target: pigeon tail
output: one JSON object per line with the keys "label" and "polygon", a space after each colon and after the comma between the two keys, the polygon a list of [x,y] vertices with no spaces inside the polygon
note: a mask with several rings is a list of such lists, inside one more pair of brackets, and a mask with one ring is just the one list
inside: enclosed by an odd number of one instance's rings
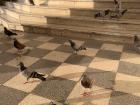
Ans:
{"label": "pigeon tail", "polygon": [[128,10],[126,9],[122,11],[121,15],[123,16]]}
{"label": "pigeon tail", "polygon": [[101,17],[101,14],[100,13],[96,13],[94,16],[94,18]]}
{"label": "pigeon tail", "polygon": [[46,78],[42,76],[41,76],[37,78],[41,80],[43,81],[46,81]]}
{"label": "pigeon tail", "polygon": [[45,77],[42,77],[46,75],[40,74],[34,71],[33,73],[32,71],[31,78],[37,78],[43,81],[47,80],[46,79]]}

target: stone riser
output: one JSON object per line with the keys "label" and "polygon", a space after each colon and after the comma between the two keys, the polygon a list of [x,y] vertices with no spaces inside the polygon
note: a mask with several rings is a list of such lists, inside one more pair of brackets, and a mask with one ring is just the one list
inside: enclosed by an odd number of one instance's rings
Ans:
{"label": "stone riser", "polygon": [[7,7],[11,8],[11,7],[19,10],[27,12],[32,14],[36,14],[46,16],[69,16],[70,14],[70,10],[65,8],[66,9],[59,8],[61,9],[57,8],[54,8],[56,7],[52,8],[45,7],[39,6],[41,7],[36,6],[32,6],[26,5],[15,3],[10,3],[8,2],[6,3]]}
{"label": "stone riser", "polygon": [[65,30],[61,29],[63,30],[58,29],[48,28],[35,27],[29,26],[25,26],[24,29],[25,32],[34,33],[39,34],[37,33],[44,34],[54,36],[66,37],[71,38],[78,38],[86,40],[90,39],[88,40],[90,40],[94,39],[108,41],[116,42],[127,43],[133,43],[133,37],[129,37],[123,36],[119,37],[121,36],[114,36],[96,33],[91,34],[89,33],[75,31],[69,30]]}
{"label": "stone riser", "polygon": [[91,21],[87,19],[85,20],[80,20],[68,18],[67,19],[65,18],[47,18],[48,25],[49,24],[58,24],[70,26],[85,27],[95,28],[99,27],[97,28],[102,28],[108,30],[113,30],[111,31],[116,30],[121,30],[125,31],[129,30],[134,31],[140,31],[140,23],[139,25],[133,24],[123,24],[119,23],[107,22],[98,21],[94,20],[96,21]]}
{"label": "stone riser", "polygon": [[[98,10],[89,10],[83,9],[85,10],[81,9],[83,10],[77,9],[71,9],[71,16],[76,16],[89,17],[93,17],[94,19],[94,14],[98,13],[100,11]],[[128,12],[130,11],[126,12],[126,14],[122,17],[120,18],[127,19],[139,19],[140,21],[140,12]],[[108,19],[110,15],[107,15],[109,16],[106,16]],[[112,11],[112,13],[113,13],[113,12]]]}
{"label": "stone riser", "polygon": [[[87,0],[81,1],[71,1],[57,0],[49,0],[48,2],[48,6],[59,6],[73,8],[114,8],[114,3],[111,1],[85,1]],[[123,2],[122,5],[123,8],[126,8],[133,9],[131,8],[140,9],[140,5],[139,7],[140,2],[131,2],[127,1],[129,2]]]}

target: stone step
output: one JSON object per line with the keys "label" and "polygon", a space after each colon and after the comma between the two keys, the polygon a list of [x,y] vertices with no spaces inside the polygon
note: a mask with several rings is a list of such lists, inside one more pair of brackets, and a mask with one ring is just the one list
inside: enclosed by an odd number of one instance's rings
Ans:
{"label": "stone step", "polygon": [[19,22],[22,24],[27,23],[28,23],[35,24],[33,23],[38,24],[46,24],[47,22],[47,18],[46,20],[45,16],[37,15],[35,15],[22,11],[12,8],[8,8],[4,7],[0,9],[4,12],[3,13],[14,18]]}
{"label": "stone step", "polygon": [[9,29],[17,30],[22,31],[23,31],[23,26],[19,23],[15,20],[17,19],[11,17],[4,14],[0,14],[0,20],[1,24]]}
{"label": "stone step", "polygon": [[51,7],[45,6],[37,6],[27,5],[19,3],[15,3],[7,2],[6,5],[8,8],[14,8],[18,10],[27,12],[31,14],[43,15],[48,16],[69,16],[70,14],[70,9],[68,8],[66,8],[62,7],[64,8],[60,7],[62,8],[58,7],[60,8],[56,7],[53,7],[49,6]]}
{"label": "stone step", "polygon": [[[129,43],[133,43],[133,39],[134,35],[133,32],[129,31],[128,32],[126,31],[120,31],[112,32],[104,29],[98,28],[81,27],[71,26],[62,25],[50,24],[43,26],[29,25],[25,24],[27,25],[23,25],[25,33],[26,32],[35,33],[46,34],[58,36],[78,38],[85,39],[96,39],[100,40],[116,42]],[[135,32],[136,35],[140,35],[140,32]]]}
{"label": "stone step", "polygon": [[[114,4],[113,0],[49,0],[48,2],[48,6],[59,6],[71,8],[95,8],[93,9],[98,8],[114,8]],[[122,6],[123,8],[134,9],[140,9],[140,1],[138,0],[122,0]]]}
{"label": "stone step", "polygon": [[103,28],[107,30],[109,29],[110,30],[117,30],[121,31],[122,30],[129,31],[129,30],[134,32],[135,34],[135,31],[140,31],[140,20],[134,20],[130,19],[132,20],[126,19],[115,20],[103,19],[95,19],[91,18],[79,17],[47,17],[47,23],[50,24],[65,25],[70,26],[85,27],[94,28],[98,27],[99,28]]}
{"label": "stone step", "polygon": [[6,15],[1,15],[0,18],[4,26],[8,27],[10,29],[23,31],[27,32],[36,33],[46,34],[58,36],[71,37],[75,38],[90,39],[94,39],[110,41],[116,42],[131,43],[133,42],[133,36],[136,35],[140,35],[140,32],[136,31],[134,35],[133,32],[134,31],[128,31],[124,30],[120,31],[116,30],[107,30],[103,28],[98,27],[94,28],[89,27],[85,27],[69,26],[65,25],[49,24],[45,25],[31,24],[25,23],[27,24],[22,24],[22,25],[15,20],[12,19],[15,19],[11,17]]}
{"label": "stone step", "polygon": [[[105,10],[110,9],[111,10],[111,14],[115,13],[115,11],[113,9],[109,8],[95,9],[88,9],[76,8],[78,9],[74,8],[73,9],[72,8],[70,12],[71,16],[76,16],[89,17],[93,17],[94,19],[94,15],[99,12]],[[120,18],[124,19],[138,19],[139,21],[140,17],[140,9],[128,9],[128,10],[124,15],[124,16]],[[106,17],[108,18],[111,16],[109,15]]]}

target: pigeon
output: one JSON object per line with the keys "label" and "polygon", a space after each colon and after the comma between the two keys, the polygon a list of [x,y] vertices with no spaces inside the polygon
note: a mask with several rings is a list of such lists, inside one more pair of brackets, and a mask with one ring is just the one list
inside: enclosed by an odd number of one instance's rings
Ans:
{"label": "pigeon", "polygon": [[138,36],[135,35],[134,38],[134,48],[135,46],[137,50],[140,51],[140,38],[139,40]]}
{"label": "pigeon", "polygon": [[30,4],[35,5],[33,0],[29,0]]}
{"label": "pigeon", "polygon": [[110,12],[110,10],[108,9],[104,11],[101,11],[95,14],[94,16],[95,18],[99,17],[103,17],[108,15]]}
{"label": "pigeon", "polygon": [[72,49],[73,49],[73,51],[77,53],[77,52],[82,50],[86,50],[86,47],[82,46],[77,46],[75,42],[71,40],[68,40]]}
{"label": "pigeon", "polygon": [[49,104],[50,105],[57,105],[55,103],[51,101]]}
{"label": "pigeon", "polygon": [[[81,79],[81,84],[84,88],[89,89],[91,89],[93,85],[93,80],[92,80],[87,76],[89,75],[84,74]],[[86,96],[87,96],[91,94],[91,92],[85,92],[81,95]]]}
{"label": "pigeon", "polygon": [[14,46],[18,51],[19,54],[22,54],[24,51],[25,49],[27,54],[30,50],[30,49],[25,46],[25,45],[21,43],[15,38],[13,39],[14,41]]}
{"label": "pigeon", "polygon": [[111,18],[119,18],[123,16],[128,10],[126,9],[124,10],[118,14],[112,15]]}
{"label": "pigeon", "polygon": [[16,33],[15,33],[9,30],[5,27],[4,26],[4,31],[5,35],[7,35],[10,39],[12,36],[16,36],[18,34]]}
{"label": "pigeon", "polygon": [[129,10],[126,9],[121,12],[121,16],[122,16]]}
{"label": "pigeon", "polygon": [[23,75],[24,76],[27,78],[27,82],[26,82],[23,84],[28,83],[29,79],[31,78],[35,79],[33,78],[37,78],[41,80],[42,81],[46,81],[46,78],[44,76],[46,75],[42,74],[37,73],[39,72],[27,70],[29,69],[23,64],[25,63],[21,62],[16,66],[19,66],[19,69],[20,71]]}
{"label": "pigeon", "polygon": [[18,41],[16,38],[12,39],[14,40],[14,47],[20,52],[22,52],[25,48],[26,46]]}

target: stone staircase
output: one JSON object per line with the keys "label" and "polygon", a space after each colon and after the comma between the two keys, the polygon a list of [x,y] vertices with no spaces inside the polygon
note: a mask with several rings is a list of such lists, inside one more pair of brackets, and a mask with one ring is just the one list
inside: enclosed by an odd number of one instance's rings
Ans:
{"label": "stone staircase", "polygon": [[50,35],[80,38],[89,39],[94,39],[105,40],[121,42],[128,43],[132,43],[133,41],[133,37],[134,35],[138,35],[140,36],[140,2],[139,0],[122,0],[123,8],[127,8],[129,10],[128,11],[122,18],[118,19],[111,19],[108,17],[94,19],[94,14],[100,10],[111,9],[113,13],[114,4],[113,6],[113,0],[49,0],[47,4],[48,5],[36,6],[29,5],[18,3],[6,3],[6,6],[0,8],[0,19],[2,24],[10,29],[23,31],[35,33],[49,34]]}

